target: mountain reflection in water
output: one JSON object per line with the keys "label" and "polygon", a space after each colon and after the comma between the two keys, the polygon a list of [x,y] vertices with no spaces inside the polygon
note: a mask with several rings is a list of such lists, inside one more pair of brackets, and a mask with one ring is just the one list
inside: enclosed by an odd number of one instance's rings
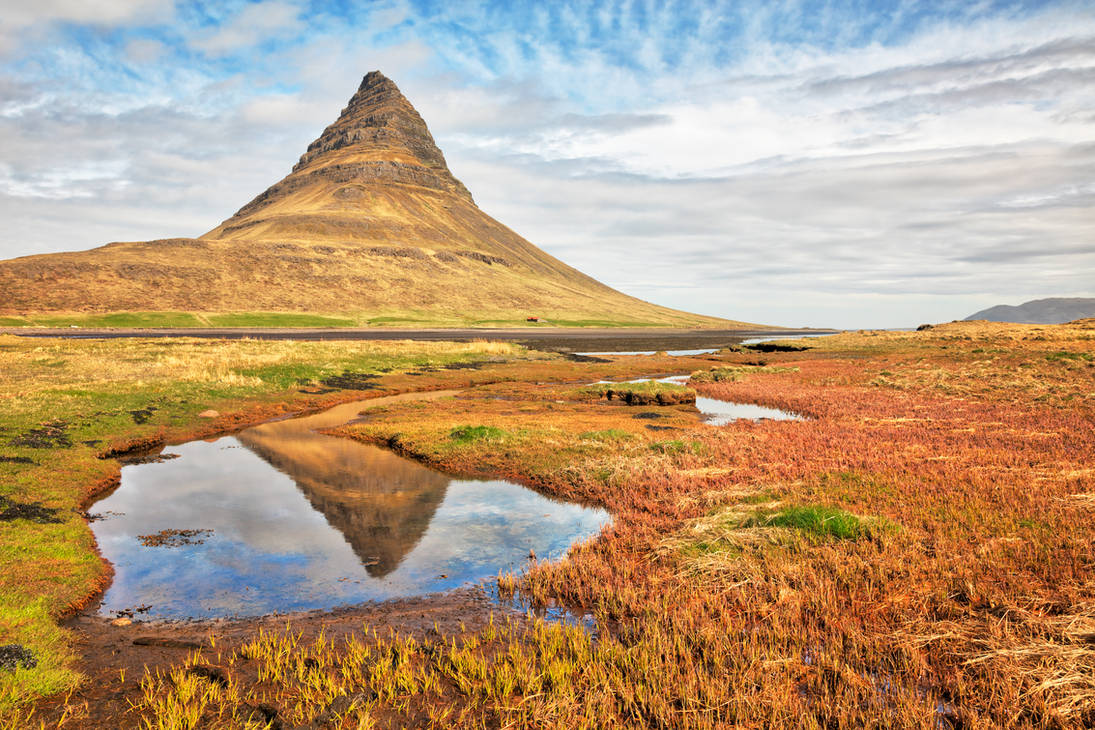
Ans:
{"label": "mountain reflection in water", "polygon": [[[109,517],[91,524],[103,553],[115,566],[115,577],[99,610],[104,613],[150,604],[149,618],[196,618],[303,610],[442,591],[492,576],[501,570],[519,570],[530,549],[542,557],[559,557],[574,541],[594,535],[610,519],[603,510],[555,501],[511,482],[458,480],[378,447],[315,432],[353,420],[362,409],[392,401],[387,398],[347,404],[310,416],[267,423],[212,441],[196,441],[165,449],[181,457],[164,462],[123,467],[121,486],[91,509]],[[175,548],[145,547],[137,537],[165,529],[212,529],[204,542]],[[395,399],[449,396],[449,393],[395,395]]]}
{"label": "mountain reflection in water", "polygon": [[393,571],[406,554],[418,543],[445,495],[450,480],[448,476],[386,450],[351,440],[326,436],[302,427],[297,419],[256,426],[237,435],[240,442],[279,471],[291,477],[310,504],[325,516],[329,524],[340,530],[371,576],[382,577]]}

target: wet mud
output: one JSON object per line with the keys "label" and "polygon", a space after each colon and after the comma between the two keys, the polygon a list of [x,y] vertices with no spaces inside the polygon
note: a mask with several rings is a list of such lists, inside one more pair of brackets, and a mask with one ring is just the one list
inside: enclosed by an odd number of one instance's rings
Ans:
{"label": "wet mud", "polygon": [[13,438],[8,442],[10,446],[41,449],[66,448],[74,446],[67,432],[69,424],[59,419],[41,424],[36,428],[29,429],[23,433]]}
{"label": "wet mud", "polygon": [[38,502],[19,502],[4,496],[0,496],[0,522],[5,522],[23,519],[40,524],[58,524],[65,521],[59,515],[60,509],[44,507]]}

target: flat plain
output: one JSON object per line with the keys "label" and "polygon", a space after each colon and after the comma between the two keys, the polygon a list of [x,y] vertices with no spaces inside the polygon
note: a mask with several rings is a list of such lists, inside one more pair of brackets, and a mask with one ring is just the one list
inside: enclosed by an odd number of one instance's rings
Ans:
{"label": "flat plain", "polygon": [[[3,370],[0,469],[4,637],[33,651],[38,663],[0,676],[4,722],[17,727],[746,727],[1083,728],[1095,724],[1095,320],[1053,326],[952,323],[917,332],[860,332],[786,343],[773,353],[742,346],[700,356],[639,355],[576,360],[501,343],[322,343],[195,340],[0,340]],[[602,506],[613,524],[557,562],[530,559],[527,570],[499,576],[484,589],[494,602],[468,592],[339,614],[283,617],[268,621],[111,626],[104,620],[73,619],[109,580],[81,509],[117,480],[119,454],[224,432],[268,418],[355,399],[433,389],[459,389],[453,398],[393,404],[333,433],[380,445],[450,473],[512,479],[553,497]],[[632,405],[604,398],[590,382],[691,373],[687,386],[701,395],[789,410],[803,419],[706,425],[690,403]],[[185,647],[138,655],[132,639],[150,632]]]}

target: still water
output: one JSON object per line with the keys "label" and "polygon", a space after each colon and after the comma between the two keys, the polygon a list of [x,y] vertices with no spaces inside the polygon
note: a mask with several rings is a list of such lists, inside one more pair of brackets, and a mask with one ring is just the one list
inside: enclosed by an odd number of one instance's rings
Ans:
{"label": "still water", "polygon": [[[739,419],[758,420],[768,419],[775,420],[803,420],[800,415],[790,412],[754,404],[729,401],[707,397],[697,394],[695,405],[705,423],[716,426],[722,426]],[[659,378],[658,381],[680,385],[687,385],[690,378],[689,374]],[[643,382],[651,379],[640,379],[631,382]]]}
{"label": "still water", "polygon": [[[522,569],[532,549],[540,559],[561,557],[573,543],[596,535],[611,519],[606,511],[554,500],[510,481],[457,479],[378,447],[315,433],[353,420],[362,409],[392,401],[388,398],[342,405],[316,415],[267,423],[230,436],[169,447],[163,453],[179,456],[157,463],[123,466],[120,487],[90,510],[104,517],[91,523],[102,554],[115,566],[115,577],[98,611],[103,615],[149,605],[143,617],[171,619],[246,616],[315,609],[440,592],[495,576],[500,571]],[[165,530],[211,530],[178,547],[145,546],[138,537]]]}

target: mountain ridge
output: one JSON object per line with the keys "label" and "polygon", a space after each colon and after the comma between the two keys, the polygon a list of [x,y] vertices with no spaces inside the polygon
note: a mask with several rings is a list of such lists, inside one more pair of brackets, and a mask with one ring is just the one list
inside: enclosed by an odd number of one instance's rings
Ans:
{"label": "mountain ridge", "polygon": [[1060,324],[1076,320],[1095,316],[1095,298],[1046,298],[1028,301],[1018,305],[997,305],[977,312],[965,318],[966,321],[982,319],[991,321],[1033,324]]}
{"label": "mountain ridge", "polygon": [[529,316],[556,321],[699,327],[757,326],[665,308],[625,295],[552,257],[479,209],[467,188],[451,173],[424,120],[393,82],[377,70],[367,74],[339,116],[308,147],[288,174],[242,206],[235,214],[196,239],[172,238],[141,242],[115,242],[89,251],[40,255],[0,261],[0,314],[142,311],[230,312],[260,311],[346,314],[360,323],[376,320],[524,322]]}

